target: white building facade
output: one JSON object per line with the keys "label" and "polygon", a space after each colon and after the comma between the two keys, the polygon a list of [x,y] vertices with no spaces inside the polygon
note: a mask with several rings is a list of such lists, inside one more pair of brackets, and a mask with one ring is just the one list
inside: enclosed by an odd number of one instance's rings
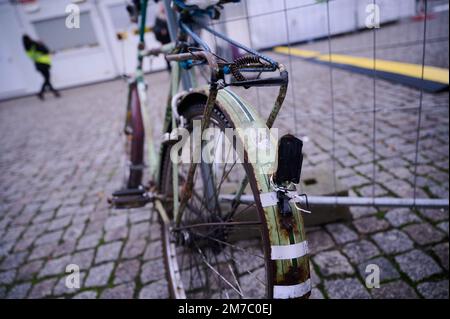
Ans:
{"label": "white building facade", "polygon": [[[25,54],[22,44],[22,35],[26,33],[33,38],[43,41],[52,51],[52,63],[51,76],[55,87],[59,89],[112,79],[126,73],[131,73],[135,70],[137,35],[136,25],[131,23],[125,8],[127,0],[0,0],[0,88],[0,100],[37,93],[42,83],[42,78],[36,71],[32,62]],[[224,22],[220,30],[227,33],[231,38],[258,49],[270,47],[287,43],[286,22],[289,29],[289,42],[298,42],[323,37],[328,34],[326,5],[316,0],[286,0],[286,9],[283,0],[244,0],[239,4],[228,4],[222,15]],[[373,0],[334,0],[329,3],[330,17],[333,27],[331,34],[338,34],[363,28],[367,15],[366,8]],[[381,23],[397,20],[414,14],[415,0],[377,0],[380,10]],[[67,15],[66,9],[69,4],[76,4],[80,10],[80,28],[66,28]],[[166,68],[165,60],[161,57],[144,64],[145,71],[155,71]],[[157,5],[150,1],[147,24],[151,28],[158,9]],[[159,45],[152,33],[146,32],[146,41],[149,48]],[[209,38],[208,42],[213,43],[213,39]],[[251,18],[245,19],[248,14]]]}

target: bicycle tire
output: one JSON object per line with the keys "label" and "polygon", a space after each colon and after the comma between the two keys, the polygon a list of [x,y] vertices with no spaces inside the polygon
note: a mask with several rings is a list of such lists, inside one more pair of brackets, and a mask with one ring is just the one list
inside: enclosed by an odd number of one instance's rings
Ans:
{"label": "bicycle tire", "polygon": [[[259,280],[263,280],[265,284],[264,292],[260,291],[256,291],[250,292],[250,297],[254,298],[263,298],[270,297],[271,288],[273,284],[272,271],[272,262],[269,257],[270,253],[270,247],[268,235],[268,227],[265,221],[263,208],[254,203],[254,208],[259,221],[261,222],[259,244],[259,251],[263,254],[257,257],[263,256],[263,268],[259,268],[254,272],[259,272]],[[160,219],[163,245],[163,253],[166,269],[166,273],[169,284],[169,292],[172,297],[178,295],[174,292],[179,288],[179,280],[174,277],[173,269],[170,269],[170,258],[180,258],[177,254],[177,250],[181,249],[173,244],[173,233],[168,234],[169,230]],[[172,163],[170,157],[170,146],[163,152],[162,159],[162,166],[160,184],[160,190],[165,196],[170,198],[172,185]],[[235,128],[233,122],[217,107],[215,107],[211,117],[211,121],[218,125],[221,130],[228,128]],[[194,119],[201,119],[204,108],[204,104],[193,104],[186,108],[182,114],[189,124]],[[253,172],[253,168],[251,163],[243,163],[241,168],[245,173],[250,183],[253,196],[260,196],[257,189],[255,176]],[[201,294],[200,291],[194,289],[192,294],[183,283],[187,298],[216,298],[214,297],[224,298],[223,292],[214,291],[209,295]],[[232,289],[228,289],[225,296],[238,297],[249,297],[237,295]],[[171,219],[172,217],[171,208],[171,204],[166,204],[165,209]],[[182,278],[183,265],[178,269]],[[242,275],[243,272],[236,271],[237,275]],[[260,200],[255,198],[255,202],[260,202]],[[238,259],[243,260],[241,255]],[[257,258],[252,256],[253,260]],[[263,295],[256,295],[259,293]]]}

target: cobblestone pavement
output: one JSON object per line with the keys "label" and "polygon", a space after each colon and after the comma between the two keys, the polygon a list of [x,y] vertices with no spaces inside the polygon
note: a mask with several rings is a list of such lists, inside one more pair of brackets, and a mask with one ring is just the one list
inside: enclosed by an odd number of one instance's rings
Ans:
{"label": "cobblestone pavement", "polygon": [[[120,159],[122,147],[120,136],[127,87],[120,80],[62,91],[61,99],[49,98],[44,102],[28,97],[0,103],[0,298],[33,298],[56,297],[91,298],[168,298],[161,256],[160,232],[151,207],[121,211],[108,208],[105,198],[119,186],[121,178]],[[305,171],[317,168],[333,171],[341,183],[349,187],[351,195],[381,195],[405,197],[413,196],[415,182],[417,197],[449,197],[449,131],[448,92],[436,94],[423,93],[418,149],[418,166],[415,158],[420,91],[379,80],[374,81],[368,77],[292,59],[291,86],[286,103],[275,125],[285,132],[292,132],[302,136],[305,142]],[[373,207],[351,209],[353,220],[308,229],[308,238],[312,252],[313,298],[448,298],[449,236],[448,211],[404,208],[379,210]],[[377,57],[415,62],[421,61],[419,24],[405,22],[380,28],[377,38],[380,44],[409,42],[399,48],[379,49]],[[162,119],[162,103],[168,82],[167,73],[157,73],[148,76],[152,106],[152,118]],[[371,35],[365,32],[332,39],[333,50],[359,48],[354,54],[368,54]],[[427,48],[427,64],[448,67],[448,47],[448,42],[433,40]],[[247,99],[254,104],[266,115],[274,98],[275,90],[260,90],[242,91]],[[71,263],[79,264],[82,274],[82,289],[65,288],[65,266]],[[381,271],[381,288],[368,290],[364,284],[365,272],[367,264],[377,264]],[[448,14],[430,22],[429,32],[435,39],[448,38]],[[327,52],[328,44],[324,41],[303,46]],[[289,59],[283,56],[276,56],[288,65]],[[333,80],[333,90],[330,89],[330,74]],[[374,113],[374,91],[376,108]]]}

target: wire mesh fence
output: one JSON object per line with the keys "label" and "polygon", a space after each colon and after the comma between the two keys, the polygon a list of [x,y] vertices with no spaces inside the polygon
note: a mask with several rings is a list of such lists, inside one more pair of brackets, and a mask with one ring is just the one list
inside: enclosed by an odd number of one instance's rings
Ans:
{"label": "wire mesh fence", "polygon": [[[338,193],[341,184],[349,188],[349,196],[370,198],[360,205],[377,204],[377,198],[386,197],[392,198],[391,205],[395,205],[395,198],[409,199],[405,205],[420,206],[431,203],[422,199],[445,199],[433,202],[439,206],[448,206],[448,13],[448,1],[401,1],[391,2],[372,0],[349,1],[343,0],[317,1],[260,1],[244,0],[237,4],[227,5],[221,18],[210,23],[216,30],[221,31],[251,47],[261,49],[287,66],[290,78],[290,87],[282,110],[275,124],[282,133],[294,133],[305,141],[305,173],[325,171],[334,194]],[[265,116],[270,112],[276,89],[258,88],[239,92]],[[414,76],[419,86],[411,87],[393,79],[387,81],[383,76],[383,63],[402,62],[401,68],[415,68]],[[447,72],[447,88],[442,92],[429,93],[420,83],[431,66]],[[351,69],[342,70],[341,60],[363,58],[366,65],[364,74]],[[223,41],[214,38],[216,46],[224,46]],[[344,205],[355,205],[351,200]],[[283,54],[277,53],[279,46]]]}

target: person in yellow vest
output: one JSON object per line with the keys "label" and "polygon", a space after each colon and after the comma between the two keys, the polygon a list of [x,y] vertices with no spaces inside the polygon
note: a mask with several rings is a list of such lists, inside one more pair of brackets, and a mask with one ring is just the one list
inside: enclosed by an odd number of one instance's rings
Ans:
{"label": "person in yellow vest", "polygon": [[60,93],[53,87],[50,81],[50,77],[51,59],[49,49],[41,42],[35,41],[31,39],[28,35],[23,35],[22,39],[24,48],[26,53],[35,64],[35,66],[38,72],[41,73],[44,78],[44,82],[38,95],[41,100],[44,100],[44,93],[47,88],[52,91],[55,97],[60,97]]}

